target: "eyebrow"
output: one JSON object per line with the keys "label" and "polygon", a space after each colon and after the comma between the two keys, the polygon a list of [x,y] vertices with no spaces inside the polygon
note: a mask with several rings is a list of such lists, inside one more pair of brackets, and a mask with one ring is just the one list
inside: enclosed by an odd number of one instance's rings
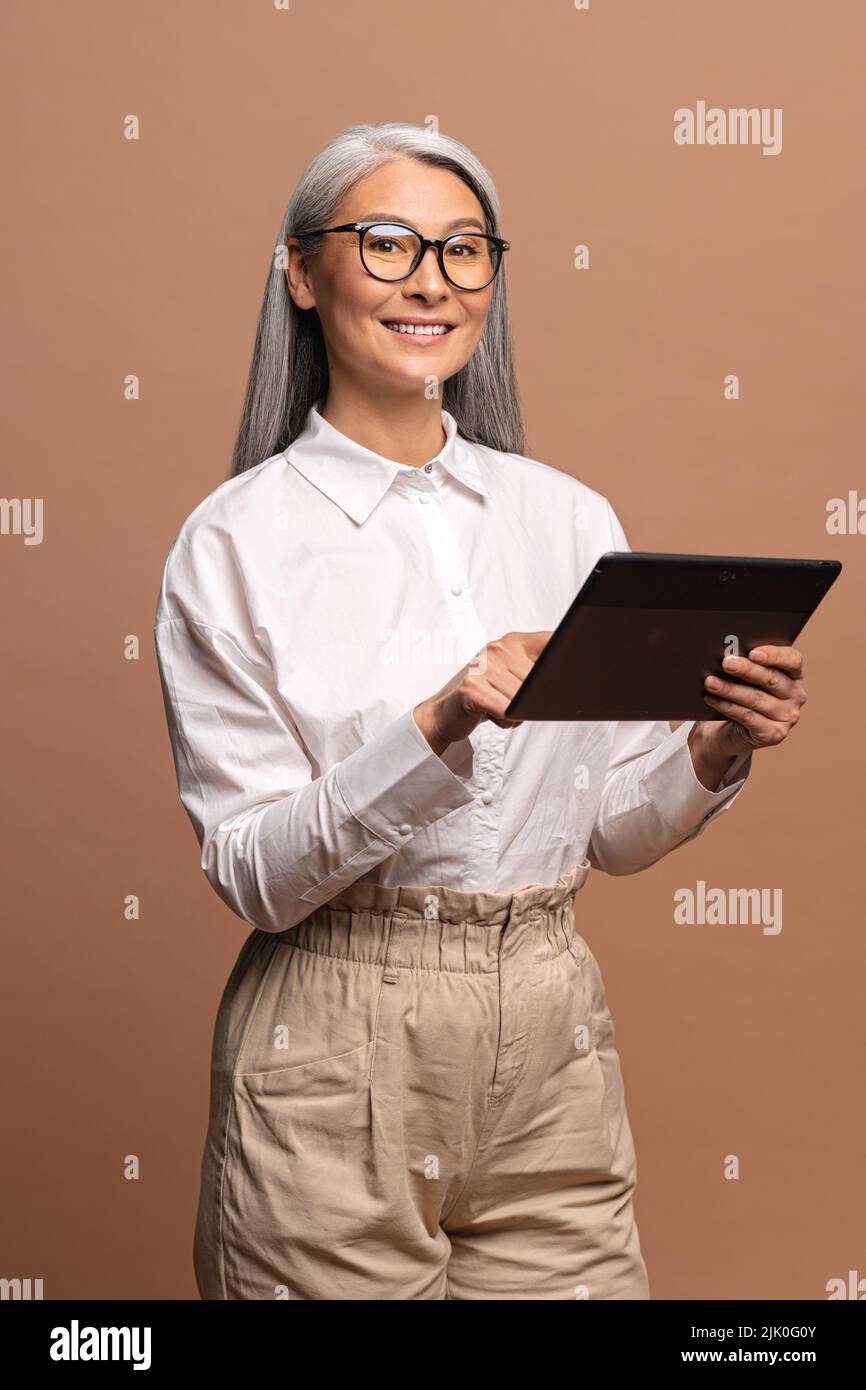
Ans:
{"label": "eyebrow", "polygon": [[[396,223],[402,225],[410,225],[403,216],[391,212],[373,211],[354,220],[361,222],[375,222],[379,221]],[[452,229],[474,225],[484,232],[485,228],[483,223],[473,216],[454,219],[444,227],[446,232]]]}

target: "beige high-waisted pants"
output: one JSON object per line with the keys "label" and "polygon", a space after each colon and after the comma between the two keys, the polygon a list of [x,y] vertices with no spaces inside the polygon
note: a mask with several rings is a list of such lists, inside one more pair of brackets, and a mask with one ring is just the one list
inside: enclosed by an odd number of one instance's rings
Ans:
{"label": "beige high-waisted pants", "polygon": [[210,1112],[194,1245],[195,1272],[201,1297],[214,1300],[648,1299],[649,1286],[633,1212],[636,1162],[611,1018],[597,961],[574,927],[573,899],[590,872],[586,860],[551,885],[532,884],[511,893],[464,892],[437,886],[384,887],[358,881],[282,935],[254,930],[242,947],[219,1006],[213,1046]]}

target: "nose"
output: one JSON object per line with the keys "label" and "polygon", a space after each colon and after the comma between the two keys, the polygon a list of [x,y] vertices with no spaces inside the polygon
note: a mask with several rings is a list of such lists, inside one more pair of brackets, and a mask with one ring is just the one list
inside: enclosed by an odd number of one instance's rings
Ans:
{"label": "nose", "polygon": [[422,294],[426,297],[448,295],[450,287],[443,275],[438,262],[437,250],[435,246],[429,246],[425,249],[418,266],[403,283],[413,292]]}

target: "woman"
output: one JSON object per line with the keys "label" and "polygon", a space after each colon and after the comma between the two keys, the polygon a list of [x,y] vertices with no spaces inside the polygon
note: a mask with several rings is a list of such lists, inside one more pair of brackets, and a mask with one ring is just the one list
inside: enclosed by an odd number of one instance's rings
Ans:
{"label": "woman", "polygon": [[776,648],[742,666],[747,686],[721,687],[698,724],[510,724],[503,712],[600,553],[629,545],[608,500],[565,473],[526,457],[512,364],[498,201],[490,175],[464,145],[409,125],[350,128],[313,159],[290,201],[266,290],[233,471],[185,520],[166,562],[154,633],[181,798],[198,833],[203,871],[225,902],[252,927],[225,990],[214,1031],[211,1103],[194,1250],[198,1288],[205,1299],[549,1299],[650,1297],[632,1206],[637,1171],[612,1023],[596,958],[574,926],[574,898],[593,866],[612,874],[634,873],[697,835],[734,801],[749,772],[752,750],[784,738],[803,699],[799,653]]}

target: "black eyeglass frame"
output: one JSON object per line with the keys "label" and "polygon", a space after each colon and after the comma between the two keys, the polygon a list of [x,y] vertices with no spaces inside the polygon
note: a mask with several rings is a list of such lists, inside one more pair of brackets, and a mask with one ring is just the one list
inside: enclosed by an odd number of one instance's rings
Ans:
{"label": "black eyeglass frame", "polygon": [[[455,288],[468,293],[484,289],[494,281],[503,262],[504,252],[510,249],[510,243],[502,238],[468,229],[462,232],[453,233],[444,239],[425,238],[416,229],[407,224],[391,221],[379,221],[344,224],[336,227],[311,230],[297,235],[315,235],[337,232],[355,231],[358,235],[359,254],[363,268],[374,278],[386,283],[398,283],[414,274],[430,246],[436,249],[438,263],[444,278]],[[370,269],[364,258],[364,239],[367,232],[373,227],[390,227],[401,228],[415,235],[420,240],[420,249],[411,268],[404,275],[393,278],[378,275]],[[469,287],[457,284],[448,273],[444,261],[444,248],[449,242],[471,234],[482,237],[498,246],[499,257],[494,273],[484,285]]]}

